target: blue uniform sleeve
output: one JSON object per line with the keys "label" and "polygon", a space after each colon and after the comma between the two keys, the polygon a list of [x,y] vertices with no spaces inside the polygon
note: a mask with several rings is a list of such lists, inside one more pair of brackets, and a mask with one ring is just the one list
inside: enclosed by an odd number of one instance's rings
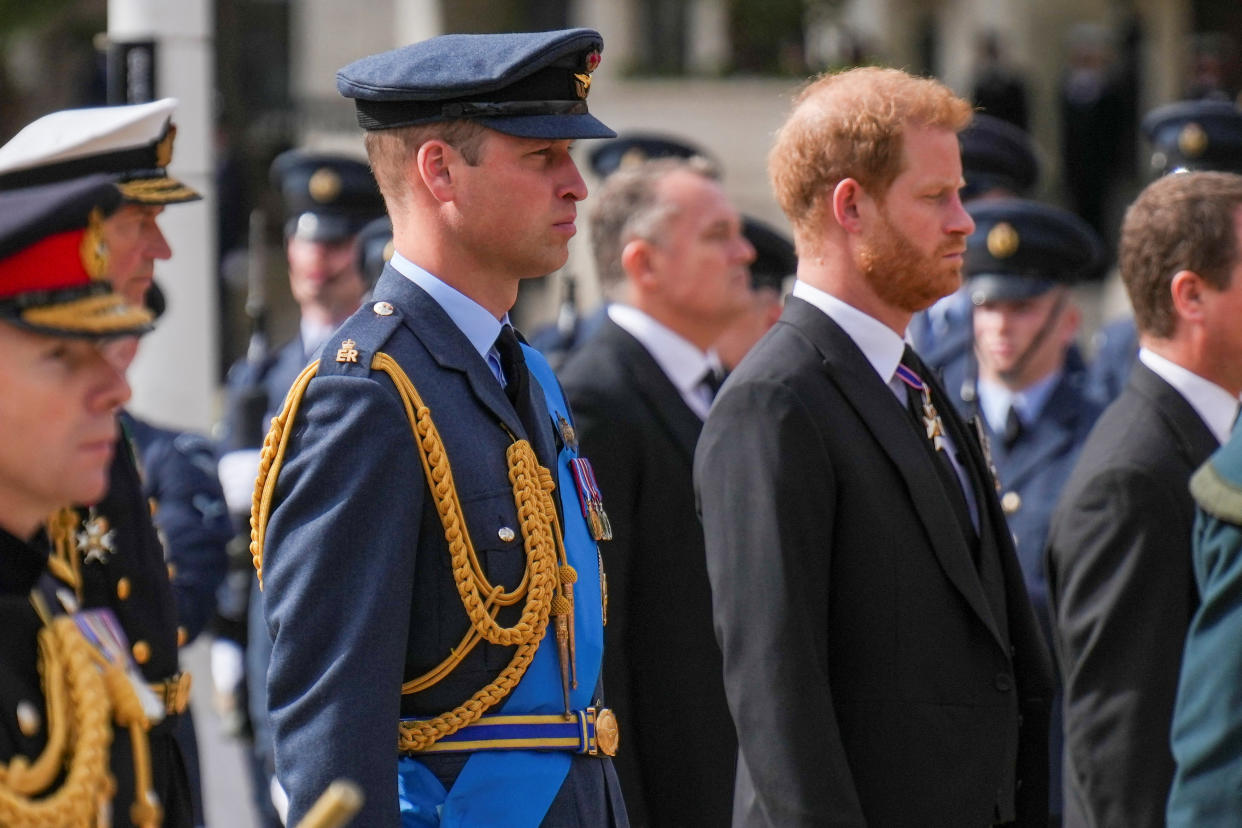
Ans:
{"label": "blue uniform sleeve", "polygon": [[331,781],[344,777],[361,786],[366,800],[355,824],[385,828],[398,826],[397,769],[397,731],[418,536],[426,487],[407,418],[390,382],[385,377],[319,376],[308,385],[280,473],[263,557],[264,615],[273,644],[268,679],[268,704],[273,726],[277,777],[290,797],[289,824],[296,824]]}

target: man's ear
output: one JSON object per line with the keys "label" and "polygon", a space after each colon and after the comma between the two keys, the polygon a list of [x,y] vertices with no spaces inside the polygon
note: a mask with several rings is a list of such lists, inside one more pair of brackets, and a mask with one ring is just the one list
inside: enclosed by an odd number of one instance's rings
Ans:
{"label": "man's ear", "polygon": [[858,181],[852,178],[846,178],[839,181],[832,193],[831,200],[831,213],[837,224],[841,226],[846,232],[851,234],[860,232],[862,225],[862,214],[859,206],[870,197]]}
{"label": "man's ear", "polygon": [[1205,311],[1205,292],[1211,288],[1198,273],[1187,270],[1183,270],[1174,275],[1170,285],[1170,291],[1175,312],[1179,318],[1192,322],[1199,322],[1203,320]]}
{"label": "man's ear", "polygon": [[436,200],[443,202],[452,201],[455,193],[454,165],[461,159],[460,155],[453,147],[441,140],[433,139],[422,143],[413,161],[414,173]]}
{"label": "man's ear", "polygon": [[622,268],[631,282],[640,285],[650,284],[654,276],[652,259],[655,252],[654,246],[647,239],[635,238],[627,242],[622,249],[620,259]]}

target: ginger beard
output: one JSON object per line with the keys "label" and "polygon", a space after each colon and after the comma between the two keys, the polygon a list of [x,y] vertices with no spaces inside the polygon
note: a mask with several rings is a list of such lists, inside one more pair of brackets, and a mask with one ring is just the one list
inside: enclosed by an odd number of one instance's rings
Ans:
{"label": "ginger beard", "polygon": [[925,310],[939,299],[956,291],[961,285],[962,258],[945,258],[948,254],[964,251],[966,238],[961,234],[952,234],[930,254],[923,253],[890,219],[887,210],[882,207],[877,213],[881,223],[865,238],[860,239],[855,262],[876,295],[888,305],[910,313]]}

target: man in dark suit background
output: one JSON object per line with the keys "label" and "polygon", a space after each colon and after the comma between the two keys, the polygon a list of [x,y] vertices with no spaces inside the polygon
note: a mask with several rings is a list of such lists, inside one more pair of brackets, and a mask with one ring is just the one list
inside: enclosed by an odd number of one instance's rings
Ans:
{"label": "man in dark suit background", "polygon": [[963,183],[957,134],[971,119],[970,105],[939,83],[890,69],[863,68],[819,79],[800,94],[768,160],[777,197],[794,227],[799,256],[798,280],[781,319],[735,370],[717,398],[698,444],[695,469],[726,691],[740,743],[734,825],[985,826],[1001,823],[1044,826],[1047,821],[1047,714],[1051,688],[1050,668],[980,445],[903,338],[912,314],[959,287],[966,238],[974,227],[957,194]]}
{"label": "man in dark suit background", "polygon": [[741,217],[702,160],[660,159],[625,168],[609,177],[593,205],[590,223],[598,273],[618,297],[598,331],[571,355],[560,375],[576,417],[578,435],[584,454],[592,459],[613,528],[613,539],[601,546],[609,582],[608,646],[604,668],[610,703],[626,726],[626,748],[616,763],[632,825],[727,825],[731,807],[736,745],[721,678],[720,654],[711,627],[711,600],[692,486],[693,450],[722,373],[712,342],[747,310],[751,298],[748,267],[756,252],[741,231]]}
{"label": "man in dark suit background", "polygon": [[1055,648],[1064,683],[1066,825],[1164,826],[1166,801],[1174,769],[1168,738],[1185,633],[1198,601],[1192,574],[1190,548],[1194,509],[1187,485],[1192,473],[1230,433],[1242,388],[1242,272],[1239,267],[1237,218],[1242,207],[1242,177],[1226,173],[1179,173],[1152,182],[1127,211],[1119,250],[1121,275],[1135,313],[1142,348],[1122,395],[1107,408],[1093,428],[1053,516],[1046,553]]}

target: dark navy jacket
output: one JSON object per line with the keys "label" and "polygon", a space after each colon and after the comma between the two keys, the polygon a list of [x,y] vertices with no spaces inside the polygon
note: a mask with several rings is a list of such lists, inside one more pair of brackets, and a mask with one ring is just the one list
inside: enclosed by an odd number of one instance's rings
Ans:
{"label": "dark navy jacket", "polygon": [[[524,563],[521,535],[501,541],[502,529],[519,527],[504,453],[512,441],[504,429],[530,438],[541,463],[554,469],[556,452],[550,419],[540,393],[531,395],[545,428],[529,436],[501,387],[469,342],[431,297],[388,266],[379,279],[373,296],[394,306],[393,315],[378,317],[370,302],[346,322],[324,349],[321,375],[311,382],[297,416],[276,490],[263,560],[265,618],[274,643],[267,690],[275,737],[277,777],[291,797],[289,824],[296,823],[333,778],[349,777],[362,786],[366,800],[356,824],[381,827],[398,825],[396,725],[401,716],[435,716],[457,706],[495,678],[508,663],[514,650],[481,642],[444,681],[417,695],[400,695],[401,684],[439,664],[460,641],[469,623],[452,577],[445,535],[426,483],[407,417],[390,379],[367,368],[373,350],[382,350],[400,364],[431,411],[444,442],[469,531],[489,580],[511,587],[521,579]],[[608,825],[624,811],[611,761],[575,756],[569,774],[546,815],[549,824]],[[460,755],[434,755],[421,759],[448,787],[465,761]],[[356,340],[361,364],[342,368],[333,358],[343,339]],[[512,623],[520,606],[501,611],[499,623]]]}

